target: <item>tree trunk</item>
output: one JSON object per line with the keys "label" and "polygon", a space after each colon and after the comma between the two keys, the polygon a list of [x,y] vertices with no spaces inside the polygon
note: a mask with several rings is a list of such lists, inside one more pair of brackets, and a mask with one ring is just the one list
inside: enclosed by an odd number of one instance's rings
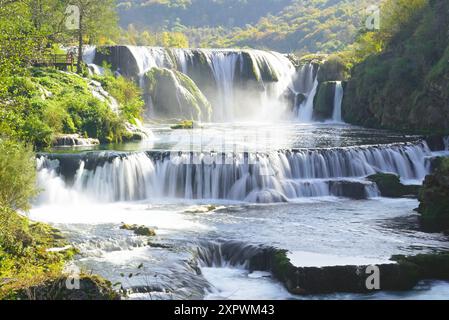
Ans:
{"label": "tree trunk", "polygon": [[80,74],[82,73],[82,64],[83,46],[83,40],[82,23],[82,19],[83,17],[81,13],[79,20],[78,40],[78,49],[77,68],[77,73]]}

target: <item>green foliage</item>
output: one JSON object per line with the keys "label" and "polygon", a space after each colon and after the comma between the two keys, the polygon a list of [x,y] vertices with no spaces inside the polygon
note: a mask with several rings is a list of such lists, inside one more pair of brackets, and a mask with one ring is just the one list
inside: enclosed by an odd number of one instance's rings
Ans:
{"label": "green foliage", "polygon": [[142,98],[142,94],[141,90],[134,82],[123,77],[114,77],[108,69],[107,70],[104,76],[95,76],[94,79],[102,84],[102,87],[115,98],[120,105],[120,110],[122,117],[131,123],[135,124],[135,119],[141,120],[144,104],[145,104]]}
{"label": "green foliage", "polygon": [[449,112],[446,102],[449,98],[449,87],[448,83],[449,69],[447,62],[449,57],[449,42],[447,36],[449,25],[449,3],[431,0],[404,1],[400,0],[389,0],[384,2],[381,15],[383,18],[380,31],[364,33],[352,48],[352,55],[347,53],[346,57],[349,64],[355,64],[352,73],[352,77],[345,90],[346,94],[343,104],[343,112],[346,121],[361,125],[427,133],[442,133],[449,132]]}
{"label": "green foliage", "polygon": [[125,28],[133,23],[133,30],[147,30],[154,34],[165,32],[182,32],[187,36],[191,47],[233,47],[266,49],[267,48],[279,51],[304,53],[313,52],[334,52],[344,48],[353,41],[357,31],[363,24],[365,8],[373,2],[368,0],[311,0],[307,1],[299,0],[266,0],[262,2],[258,0],[230,0],[224,1],[198,0],[182,1],[182,5],[177,0],[163,0],[142,2],[137,0],[119,0],[119,14],[121,18],[121,25]]}
{"label": "green foliage", "polygon": [[108,104],[93,96],[88,84],[90,80],[79,76],[47,68],[33,68],[30,77],[12,77],[11,84],[7,89],[9,96],[9,102],[0,109],[0,124],[3,134],[27,141],[39,147],[45,147],[50,146],[55,135],[61,133],[70,134],[75,133],[92,138],[96,138],[103,142],[117,142],[128,136],[124,126],[125,120],[134,121],[135,117],[139,120],[143,105],[139,90],[130,82],[124,79],[109,76],[104,79],[98,78],[103,83],[112,91],[112,95],[119,101],[121,108],[121,114],[114,113]]}
{"label": "green foliage", "polygon": [[31,148],[27,147],[20,143],[14,142],[0,137],[0,206],[5,206],[17,210],[25,210],[29,209],[29,202],[37,193],[35,182],[36,174],[34,155]]}

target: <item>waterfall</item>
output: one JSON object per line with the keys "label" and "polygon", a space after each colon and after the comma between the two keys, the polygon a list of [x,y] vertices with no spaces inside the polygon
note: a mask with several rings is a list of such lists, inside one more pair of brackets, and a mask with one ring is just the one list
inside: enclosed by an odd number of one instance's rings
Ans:
{"label": "waterfall", "polygon": [[145,73],[155,67],[160,68],[164,68],[167,64],[167,60],[165,54],[165,50],[162,48],[158,48],[138,46],[127,46],[127,47],[135,58],[138,67],[139,73],[140,85],[143,89],[144,83],[144,77]]}
{"label": "waterfall", "polygon": [[102,67],[95,64],[94,63],[95,58],[96,54],[96,46],[94,46],[88,45],[90,46],[85,46],[83,49],[83,60],[89,68],[90,71],[94,74],[98,74],[103,75],[104,71]]}
{"label": "waterfall", "polygon": [[208,59],[209,64],[214,76],[214,78],[218,87],[219,102],[219,106],[215,108],[214,119],[221,121],[232,120],[234,115],[234,80],[237,63],[239,58],[239,54],[231,52],[223,52],[212,50],[208,51],[204,51]]}
{"label": "waterfall", "polygon": [[444,146],[446,151],[449,151],[449,136],[443,138]]}
{"label": "waterfall", "polygon": [[314,84],[315,79],[314,72],[314,68],[313,64],[309,63],[305,63],[300,69],[297,73],[295,79],[295,91],[306,95],[310,92],[311,92]]}
{"label": "waterfall", "polygon": [[313,81],[313,86],[310,92],[307,96],[303,103],[298,107],[297,111],[297,115],[298,119],[302,122],[311,122],[313,117],[314,101],[317,91],[319,83],[318,81],[318,77],[316,75],[314,82]]}
{"label": "waterfall", "polygon": [[[159,198],[205,199],[219,199],[252,202],[284,202],[303,197],[344,196],[346,188],[356,189],[368,196],[376,193],[372,184],[364,180],[366,176],[379,172],[395,173],[408,180],[422,180],[429,171],[425,158],[431,153],[425,142],[414,144],[326,149],[313,149],[282,151],[263,154],[257,153],[228,154],[208,153],[177,153],[169,154],[145,152],[127,154],[91,153],[76,156],[42,155],[38,158],[38,167],[41,187],[45,190],[43,197],[48,200],[61,199],[65,201],[82,198],[105,202],[141,200]],[[75,167],[70,174],[68,167]],[[71,197],[72,192],[78,197]],[[54,194],[62,193],[60,197]]]}
{"label": "waterfall", "polygon": [[[124,68],[130,68],[123,73],[128,75],[130,70],[139,70],[136,75],[140,80],[140,86],[144,86],[144,74],[155,67],[162,68],[175,69],[194,79],[202,79],[197,84],[209,100],[214,102],[213,108],[214,112],[213,117],[214,121],[232,121],[248,112],[251,117],[258,116],[264,120],[273,120],[274,116],[280,117],[287,110],[286,103],[282,102],[283,97],[288,90],[294,91],[294,84],[296,73],[295,67],[287,57],[279,53],[269,51],[251,50],[201,49],[179,49],[130,46],[125,46],[135,61],[135,68],[130,67],[128,61],[115,61]],[[125,54],[116,47],[109,47],[109,51],[118,53],[110,55],[116,59]],[[95,55],[90,54],[85,56],[86,63],[93,63]],[[258,82],[257,88],[246,88],[245,83]],[[211,84],[208,77],[212,75],[215,86]],[[236,91],[240,90],[241,93],[237,100]],[[94,52],[95,48],[91,48],[89,52]],[[240,101],[243,96],[245,101]]]}
{"label": "waterfall", "polygon": [[335,122],[342,122],[342,110],[343,90],[342,82],[341,81],[337,81],[335,85],[335,86],[334,107],[332,120]]}

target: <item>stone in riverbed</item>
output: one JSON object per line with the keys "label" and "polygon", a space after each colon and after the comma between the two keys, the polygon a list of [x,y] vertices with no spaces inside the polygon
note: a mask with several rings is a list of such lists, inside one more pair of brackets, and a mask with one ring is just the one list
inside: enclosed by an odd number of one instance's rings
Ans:
{"label": "stone in riverbed", "polygon": [[367,177],[368,180],[376,183],[380,192],[383,197],[398,198],[408,196],[412,196],[417,197],[419,192],[420,186],[412,185],[405,185],[400,182],[399,176],[392,174],[379,173],[374,175]]}
{"label": "stone in riverbed", "polygon": [[144,226],[132,225],[124,224],[119,228],[123,230],[133,231],[136,235],[143,236],[152,237],[156,236],[156,233],[154,229]]}

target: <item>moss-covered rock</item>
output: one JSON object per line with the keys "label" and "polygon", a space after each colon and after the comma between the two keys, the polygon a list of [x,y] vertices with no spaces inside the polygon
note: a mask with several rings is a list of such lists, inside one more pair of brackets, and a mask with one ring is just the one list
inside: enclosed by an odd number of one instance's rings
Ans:
{"label": "moss-covered rock", "polygon": [[314,99],[314,111],[313,115],[315,120],[319,121],[323,121],[332,118],[333,113],[334,109],[334,100],[335,94],[336,82],[330,81],[326,81],[328,82],[323,82],[319,83],[318,89]]}
{"label": "moss-covered rock", "polygon": [[171,126],[171,129],[176,130],[182,130],[193,129],[194,127],[194,121],[188,120],[182,120],[184,121],[180,121],[178,124]]}
{"label": "moss-covered rock", "polygon": [[[374,292],[366,286],[367,279],[372,274],[366,272],[368,266],[357,266],[353,265],[343,266],[315,267],[298,267],[293,265],[287,255],[289,253],[285,250],[271,249],[267,248],[256,255],[250,260],[250,269],[270,271],[286,288],[290,293],[298,295],[323,294],[342,292],[355,293],[363,293]],[[381,286],[380,290],[410,290],[424,277],[419,266],[407,261],[400,263],[382,264],[376,265],[379,269],[381,280]]]}
{"label": "moss-covered rock", "polygon": [[98,276],[83,274],[79,275],[79,289],[75,288],[73,289],[68,287],[66,283],[70,283],[75,280],[64,276],[55,279],[48,280],[40,284],[23,289],[15,293],[15,299],[22,300],[120,300],[120,296],[117,292],[113,290],[111,282]]}
{"label": "moss-covered rock", "polygon": [[422,254],[414,256],[396,256],[392,257],[392,260],[397,261],[401,265],[408,264],[412,264],[417,266],[420,279],[428,279],[449,280],[449,253],[435,253],[433,254]]}
{"label": "moss-covered rock", "polygon": [[205,96],[192,80],[187,76],[175,70],[171,70],[163,68],[152,68],[146,75],[146,80],[148,92],[152,99],[154,113],[157,117],[168,118],[182,117],[186,119],[205,120],[209,120],[211,115],[212,109],[211,105]]}
{"label": "moss-covered rock", "polygon": [[133,225],[124,224],[119,228],[123,230],[133,231],[136,235],[143,236],[152,237],[156,236],[156,231],[153,229],[145,226]]}
{"label": "moss-covered rock", "polygon": [[367,177],[368,180],[376,183],[382,196],[384,197],[397,198],[407,196],[418,196],[418,191],[419,193],[420,186],[412,185],[403,185],[400,181],[400,177],[394,174],[379,173],[374,175]]}
{"label": "moss-covered rock", "polygon": [[421,215],[421,220],[424,227],[432,230],[433,231],[443,231],[449,228],[449,157],[441,159],[438,167],[433,174],[429,175],[426,177],[422,188],[419,194],[420,205],[418,211]]}
{"label": "moss-covered rock", "polygon": [[347,79],[349,70],[348,67],[343,59],[337,55],[329,55],[321,64],[318,73],[318,82],[337,81],[343,81]]}

